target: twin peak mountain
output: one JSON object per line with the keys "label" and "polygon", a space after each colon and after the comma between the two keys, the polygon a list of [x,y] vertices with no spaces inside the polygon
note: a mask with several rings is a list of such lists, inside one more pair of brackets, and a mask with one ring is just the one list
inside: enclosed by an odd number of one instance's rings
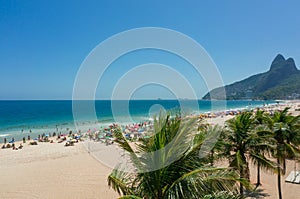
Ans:
{"label": "twin peak mountain", "polygon": [[293,59],[291,58],[286,59],[279,53],[275,58],[272,63],[269,71],[251,76],[241,81],[222,87],[216,88],[212,90],[203,97],[203,99],[210,100],[240,100],[244,99],[263,100],[288,99],[293,99],[300,98],[300,72],[297,68]]}

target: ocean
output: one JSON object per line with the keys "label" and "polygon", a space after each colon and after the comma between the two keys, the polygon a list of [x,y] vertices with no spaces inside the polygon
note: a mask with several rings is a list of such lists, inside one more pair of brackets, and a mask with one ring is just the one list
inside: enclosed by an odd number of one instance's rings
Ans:
{"label": "ocean", "polygon": [[[208,112],[215,112],[234,109],[262,107],[265,104],[272,104],[276,101],[249,101],[245,100],[235,101],[218,101],[196,100],[129,100],[131,101],[119,100],[113,101],[107,100],[85,101],[77,101],[82,110],[81,114],[77,114],[75,122],[72,109],[72,100],[23,100],[2,100],[0,103],[0,143],[5,136],[8,140],[13,137],[17,140],[29,135],[33,138],[39,134],[57,132],[66,133],[70,130],[75,130],[75,123],[82,130],[85,130],[103,127],[115,122],[120,123],[127,123],[147,121],[162,110],[168,111],[175,114],[180,112],[183,115],[196,114]],[[92,103],[95,107],[93,112],[84,111],[84,104]]]}

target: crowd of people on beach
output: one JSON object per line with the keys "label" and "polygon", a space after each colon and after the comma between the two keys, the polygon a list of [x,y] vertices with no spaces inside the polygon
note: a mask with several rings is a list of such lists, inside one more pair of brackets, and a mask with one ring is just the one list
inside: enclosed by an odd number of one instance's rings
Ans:
{"label": "crowd of people on beach", "polygon": [[[16,141],[14,137],[8,142],[6,137],[3,138],[3,142],[2,149],[7,149],[11,148],[14,150],[23,149],[23,144],[28,143],[28,145],[38,145],[39,142],[58,143],[65,143],[64,147],[65,146],[74,146],[74,143],[77,143],[86,139],[88,139],[92,141],[105,143],[106,145],[110,145],[114,143],[113,132],[117,129],[121,130],[126,138],[132,140],[137,140],[141,138],[149,136],[149,131],[152,127],[152,120],[142,122],[123,125],[118,124],[114,123],[106,127],[94,128],[93,130],[89,128],[86,132],[81,132],[81,130],[76,131],[72,132],[69,128],[65,129],[70,132],[65,134],[53,132],[54,133],[47,133],[38,134],[37,137],[32,139],[30,135],[23,137],[20,141]],[[16,147],[17,142],[21,146]]]}
{"label": "crowd of people on beach", "polygon": [[[55,139],[57,143],[61,143],[65,142],[65,146],[74,146],[74,143],[79,143],[77,142],[82,141],[81,136],[76,133],[74,133],[71,131],[70,130],[68,134],[57,133],[53,132],[52,134],[50,133],[47,134],[43,133],[38,135],[37,138],[31,139],[30,135],[27,136],[27,140],[26,137],[23,137],[21,141],[16,141],[14,137],[13,136],[9,142],[7,142],[7,137],[3,138],[3,144],[1,148],[4,149],[8,149],[10,148],[14,150],[18,150],[23,148],[23,143],[24,145],[27,141],[29,145],[38,145],[38,142],[43,142],[54,143],[54,141]],[[17,148],[16,145],[18,142],[19,146]]]}
{"label": "crowd of people on beach", "polygon": [[282,108],[286,106],[286,104],[282,104],[276,103],[277,104],[268,105],[270,104],[265,104],[261,107],[254,108],[250,109],[246,107],[247,108],[240,109],[228,110],[224,111],[212,112],[202,113],[198,115],[200,119],[214,118],[218,117],[233,116],[238,115],[245,111],[252,111],[256,112],[258,110],[262,110],[271,115],[276,111],[280,111]]}
{"label": "crowd of people on beach", "polygon": [[8,143],[6,144],[6,143],[2,145],[4,146],[0,147],[3,149],[8,148],[12,148],[14,150],[18,150],[23,148],[23,146],[21,142],[17,148],[15,144],[16,143]]}
{"label": "crowd of people on beach", "polygon": [[[65,146],[74,146],[74,143],[78,143],[79,141],[83,141],[86,139],[92,140],[96,142],[100,141],[108,145],[113,144],[114,142],[113,134],[114,130],[118,128],[123,132],[125,137],[129,139],[138,139],[146,135],[151,127],[151,121],[144,122],[136,123],[126,125],[112,124],[106,127],[102,127],[98,129],[94,128],[94,130],[90,129],[82,133],[80,129],[75,133],[68,128],[65,130],[70,131],[65,134],[53,132],[54,133],[47,133],[38,134],[37,137],[32,139],[30,135],[23,137],[21,141],[16,141],[13,136],[9,142],[6,137],[3,138],[3,142],[2,149],[7,149],[11,148],[14,150],[23,149],[23,144],[27,143],[30,145],[38,145],[39,142],[58,143],[65,143],[64,147]],[[18,142],[19,146],[17,148],[16,145]]]}
{"label": "crowd of people on beach", "polygon": [[93,130],[89,129],[87,132],[83,133],[83,137],[96,142],[101,142],[106,144],[107,145],[113,144],[115,139],[113,136],[114,131],[117,129],[121,130],[124,136],[128,139],[134,141],[132,140],[137,140],[144,137],[148,137],[149,131],[152,127],[152,122],[150,121],[144,121],[146,122],[134,123],[125,125],[121,125],[114,123],[108,126],[109,127],[100,128],[99,130],[95,129]]}
{"label": "crowd of people on beach", "polygon": [[[3,142],[2,149],[12,148],[14,150],[18,150],[23,148],[23,144],[27,142],[31,145],[38,145],[38,142],[45,142],[54,143],[55,141],[58,143],[65,143],[64,147],[65,146],[74,146],[74,143],[78,143],[80,141],[84,141],[84,139],[88,139],[92,141],[105,143],[107,145],[113,144],[114,140],[113,133],[116,128],[120,129],[125,137],[130,140],[135,141],[141,138],[146,138],[151,136],[151,130],[153,126],[153,120],[150,120],[137,123],[122,125],[114,123],[106,127],[96,128],[92,129],[88,129],[87,131],[82,133],[81,130],[75,131],[74,132],[68,128],[65,130],[69,133],[64,134],[55,132],[51,133],[45,133],[39,134],[36,138],[32,139],[30,135],[22,138],[22,140],[18,142],[19,146],[17,148],[15,138],[13,136],[9,142],[6,137],[3,138]],[[202,113],[197,115],[193,115],[201,120],[211,118],[230,116],[234,116],[240,114],[244,111],[247,111],[247,109],[240,109],[236,110],[230,110],[211,113]],[[275,104],[273,105],[260,107],[252,110],[255,111],[261,109],[270,114],[277,110],[280,110],[283,105]]]}

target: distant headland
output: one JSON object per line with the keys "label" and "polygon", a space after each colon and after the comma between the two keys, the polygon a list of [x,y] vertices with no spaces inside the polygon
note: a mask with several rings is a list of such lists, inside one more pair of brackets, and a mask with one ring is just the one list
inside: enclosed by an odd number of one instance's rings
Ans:
{"label": "distant headland", "polygon": [[[224,99],[225,96],[227,100],[239,100],[243,99],[264,100],[289,99],[300,99],[300,72],[297,68],[293,59],[294,58],[290,58],[286,59],[280,54],[278,54],[273,61],[270,67],[269,71],[251,76],[245,79],[223,87],[216,88],[207,93],[202,99],[218,99],[216,100]],[[224,95],[224,90],[227,93]]]}

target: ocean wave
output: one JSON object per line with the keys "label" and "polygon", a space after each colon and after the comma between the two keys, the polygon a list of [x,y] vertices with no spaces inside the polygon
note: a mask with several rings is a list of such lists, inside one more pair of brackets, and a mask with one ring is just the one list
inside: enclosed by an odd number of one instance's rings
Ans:
{"label": "ocean wave", "polygon": [[9,136],[12,134],[0,134],[0,137],[4,137]]}

